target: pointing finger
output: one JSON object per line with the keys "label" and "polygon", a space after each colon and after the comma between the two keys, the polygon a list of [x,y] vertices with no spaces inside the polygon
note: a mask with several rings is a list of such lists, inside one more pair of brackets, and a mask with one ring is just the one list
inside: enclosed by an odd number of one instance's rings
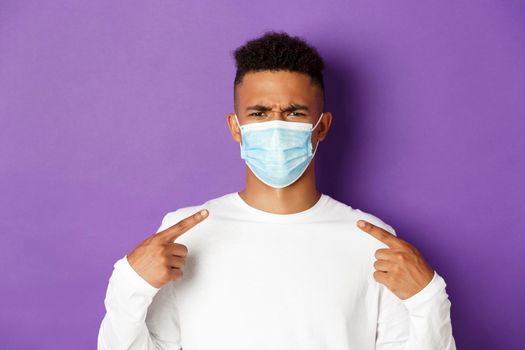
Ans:
{"label": "pointing finger", "polygon": [[172,241],[174,240],[193,227],[204,220],[208,215],[208,210],[204,209],[191,215],[180,221],[174,225],[170,226],[165,230],[158,233],[157,237],[164,241]]}
{"label": "pointing finger", "polygon": [[367,233],[368,233],[388,246],[391,247],[400,246],[400,239],[396,236],[389,232],[369,222],[362,220],[358,220],[357,225],[360,229]]}

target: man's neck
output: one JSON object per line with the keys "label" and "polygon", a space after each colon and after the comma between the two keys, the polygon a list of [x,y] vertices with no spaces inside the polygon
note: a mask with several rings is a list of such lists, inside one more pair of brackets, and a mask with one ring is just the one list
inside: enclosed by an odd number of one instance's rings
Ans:
{"label": "man's neck", "polygon": [[291,214],[300,212],[308,209],[315,205],[320,198],[321,193],[317,191],[315,178],[314,163],[311,162],[303,175],[295,182],[289,186],[279,189],[271,187],[263,183],[247,168],[246,177],[246,186],[244,190],[239,193],[240,197],[249,205],[260,210],[277,214]]}

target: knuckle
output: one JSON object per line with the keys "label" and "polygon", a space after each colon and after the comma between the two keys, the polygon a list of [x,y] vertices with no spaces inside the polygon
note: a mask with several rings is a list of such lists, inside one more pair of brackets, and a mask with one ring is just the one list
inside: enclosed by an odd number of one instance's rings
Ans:
{"label": "knuckle", "polygon": [[185,245],[179,244],[178,243],[178,247],[177,251],[179,255],[183,257],[186,257],[188,253],[188,249]]}
{"label": "knuckle", "polygon": [[183,229],[187,227],[189,225],[190,221],[188,221],[192,218],[186,218],[182,220],[177,223],[176,226],[181,229]]}
{"label": "knuckle", "polygon": [[187,224],[185,220],[182,221],[176,224],[176,228],[179,230],[184,230],[186,228]]}
{"label": "knuckle", "polygon": [[169,262],[168,259],[168,257],[164,255],[163,255],[159,257],[159,261],[163,266],[167,266]]}
{"label": "knuckle", "polygon": [[392,274],[387,274],[386,279],[387,277],[388,282],[390,285],[394,285],[396,281],[396,279],[394,275]]}
{"label": "knuckle", "polygon": [[155,254],[155,260],[162,264],[165,264],[166,262],[167,257],[165,253],[162,251],[160,251]]}
{"label": "knuckle", "polygon": [[181,257],[177,256],[174,256],[173,259],[173,266],[179,268],[183,266],[184,266],[184,261]]}

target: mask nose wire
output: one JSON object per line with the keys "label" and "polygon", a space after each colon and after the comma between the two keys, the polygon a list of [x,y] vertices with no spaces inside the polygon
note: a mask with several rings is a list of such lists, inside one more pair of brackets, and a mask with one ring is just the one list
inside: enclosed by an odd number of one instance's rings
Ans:
{"label": "mask nose wire", "polygon": [[[324,115],[324,111],[320,116],[314,127],[311,130],[313,131],[319,124],[321,120]],[[241,128],[241,126],[238,120],[238,118],[236,114],[234,114],[235,119],[237,124],[239,128],[240,130]]]}
{"label": "mask nose wire", "polygon": [[[324,111],[320,116],[314,127],[310,130],[312,131],[318,126],[321,120],[324,115]],[[240,130],[241,128],[241,126],[238,120],[236,113],[235,112],[234,116],[237,124],[239,128]],[[317,146],[318,148],[319,141],[317,141],[316,147],[313,153],[312,157],[314,156],[316,151],[317,151]],[[240,143],[239,144],[240,147],[242,142]]]}

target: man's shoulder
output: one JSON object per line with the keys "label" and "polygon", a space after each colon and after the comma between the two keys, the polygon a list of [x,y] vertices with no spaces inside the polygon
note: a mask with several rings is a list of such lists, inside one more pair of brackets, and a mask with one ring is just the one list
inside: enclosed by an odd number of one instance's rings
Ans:
{"label": "man's shoulder", "polygon": [[386,230],[395,235],[396,235],[395,229],[390,225],[386,223],[383,219],[374,214],[351,206],[341,201],[335,199],[327,195],[328,199],[328,208],[332,216],[342,218],[346,221],[348,221],[355,225],[358,220],[364,220],[369,222]]}
{"label": "man's shoulder", "polygon": [[223,207],[226,203],[230,201],[235,192],[231,193],[228,193],[208,200],[200,204],[192,205],[183,207],[167,212],[162,219],[162,223],[157,231],[161,231],[187,217],[203,209],[208,209],[209,213],[210,212],[217,208]]}

